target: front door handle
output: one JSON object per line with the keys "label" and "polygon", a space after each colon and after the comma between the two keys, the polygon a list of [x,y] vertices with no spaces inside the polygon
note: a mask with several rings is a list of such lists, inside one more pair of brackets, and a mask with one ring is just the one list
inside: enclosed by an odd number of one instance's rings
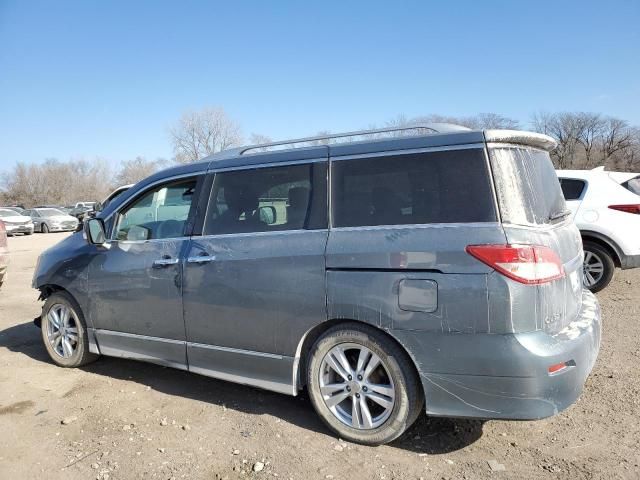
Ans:
{"label": "front door handle", "polygon": [[203,252],[203,253],[197,256],[191,256],[187,258],[187,263],[206,263],[215,260],[215,256],[212,256],[207,254]]}
{"label": "front door handle", "polygon": [[156,268],[161,268],[169,266],[178,264],[179,263],[179,259],[165,258],[161,258],[163,259],[155,260],[153,263],[153,267]]}

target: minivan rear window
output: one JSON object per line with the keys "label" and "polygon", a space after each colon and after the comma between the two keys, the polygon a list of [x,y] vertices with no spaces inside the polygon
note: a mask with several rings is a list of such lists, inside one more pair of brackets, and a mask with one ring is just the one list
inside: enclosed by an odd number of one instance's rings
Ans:
{"label": "minivan rear window", "polygon": [[337,159],[332,162],[332,200],[333,214],[332,223],[334,227],[348,227],[417,224],[485,222],[497,221],[486,158],[482,149],[453,150],[380,156],[376,158],[369,158],[342,160]]}
{"label": "minivan rear window", "polygon": [[498,200],[503,222],[520,225],[542,225],[551,223],[560,218],[567,210],[565,201],[559,181],[548,153],[544,151],[530,148],[502,147],[489,149],[491,163],[494,176]]}

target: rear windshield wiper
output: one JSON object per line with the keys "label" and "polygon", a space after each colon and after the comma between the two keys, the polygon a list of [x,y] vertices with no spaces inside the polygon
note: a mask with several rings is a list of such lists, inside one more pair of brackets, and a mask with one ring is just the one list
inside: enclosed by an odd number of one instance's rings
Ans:
{"label": "rear windshield wiper", "polygon": [[553,221],[561,219],[571,215],[571,211],[567,209],[562,211],[550,214],[548,218],[549,221]]}

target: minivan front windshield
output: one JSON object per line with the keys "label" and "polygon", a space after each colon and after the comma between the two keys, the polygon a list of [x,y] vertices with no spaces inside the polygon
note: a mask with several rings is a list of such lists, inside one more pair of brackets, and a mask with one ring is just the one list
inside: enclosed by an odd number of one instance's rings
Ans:
{"label": "minivan front windshield", "polygon": [[489,149],[492,168],[494,175],[498,200],[503,222],[520,225],[542,225],[557,222],[569,215],[559,181],[550,158],[548,152],[532,148],[520,147],[497,147]]}

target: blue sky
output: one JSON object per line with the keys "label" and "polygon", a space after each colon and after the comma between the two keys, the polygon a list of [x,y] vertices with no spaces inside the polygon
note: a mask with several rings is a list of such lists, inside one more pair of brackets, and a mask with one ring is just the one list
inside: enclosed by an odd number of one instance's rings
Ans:
{"label": "blue sky", "polygon": [[430,113],[469,115],[481,112],[496,112],[527,122],[534,111],[596,111],[620,117],[640,125],[640,1],[571,1],[339,2],[147,1],[0,1],[0,172],[18,161],[41,161],[49,156],[61,159],[99,156],[116,162],[142,155],[151,158],[172,156],[167,131],[184,110],[219,104],[241,124],[246,135],[256,132],[278,139],[312,134],[320,130],[350,130],[383,123],[401,113],[411,116]]}

